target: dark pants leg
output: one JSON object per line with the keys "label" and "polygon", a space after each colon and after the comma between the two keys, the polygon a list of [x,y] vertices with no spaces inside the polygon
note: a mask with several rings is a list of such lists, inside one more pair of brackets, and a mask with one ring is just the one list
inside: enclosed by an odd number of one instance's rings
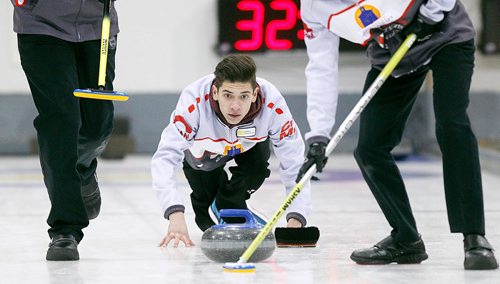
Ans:
{"label": "dark pants leg", "polygon": [[[362,113],[360,117],[360,130],[358,144],[354,154],[357,162],[368,185],[393,230],[391,234],[396,241],[403,242],[411,242],[417,240],[419,237],[415,221],[411,209],[404,183],[398,168],[390,152],[401,140],[404,127],[419,90],[425,78],[425,71],[399,78],[389,77]],[[364,90],[368,88],[380,72],[372,68],[367,75]]]}
{"label": "dark pants leg", "polygon": [[[78,146],[78,169],[83,185],[88,184],[96,170],[97,164],[97,157],[104,151],[112,131],[114,106],[111,101],[88,99],[80,99],[81,129],[80,127]],[[97,88],[97,83],[99,63],[99,55],[100,45],[96,41],[80,43],[78,47],[77,59],[79,88]],[[108,56],[106,76],[106,89],[113,90],[112,83],[115,77],[115,59],[116,49],[110,47],[108,51]]]}
{"label": "dark pants leg", "polygon": [[[185,161],[184,163],[183,170],[192,190],[191,197],[192,206],[195,213],[195,221],[199,228],[203,231],[214,225],[214,221],[209,216],[208,210],[215,198],[217,209],[247,209],[246,201],[250,196],[250,194],[259,188],[270,174],[268,161],[270,156],[269,142],[265,141],[257,144],[248,151],[242,153],[235,156],[235,161],[237,166],[229,168],[232,174],[231,180],[228,180],[228,176],[223,166],[211,171],[204,171],[192,169]],[[231,220],[231,222],[239,222],[239,220]]]}
{"label": "dark pants leg", "polygon": [[[81,185],[93,172],[80,176],[79,168],[86,163],[80,160],[79,154],[95,151],[94,149],[83,150],[79,143],[80,139],[80,131],[87,133],[92,133],[94,139],[105,141],[111,130],[113,109],[111,102],[96,103],[98,107],[88,106],[86,99],[77,99],[72,95],[73,89],[87,87],[93,77],[97,84],[99,45],[99,40],[85,43],[71,43],[53,37],[41,35],[18,35],[18,44],[22,66],[27,77],[38,114],[33,123],[37,131],[41,165],[45,182],[51,202],[51,208],[47,222],[50,226],[49,233],[51,237],[56,234],[72,234],[79,242],[83,237],[82,229],[88,225],[88,220],[81,196]],[[95,171],[95,157],[85,159],[89,168],[94,167],[91,171]],[[98,135],[94,134],[96,129],[107,128]],[[109,61],[114,62],[114,52],[110,52]],[[82,114],[82,109],[89,109],[86,114]],[[84,61],[87,67],[79,66]],[[110,83],[113,78],[106,78]],[[101,119],[95,119],[94,115]],[[82,86],[80,80],[84,81]],[[94,61],[92,64],[87,61]],[[95,65],[94,69],[90,65]],[[92,143],[103,144],[98,142]]]}
{"label": "dark pants leg", "polygon": [[270,176],[269,164],[268,161],[270,157],[270,148],[269,141],[267,140],[257,144],[248,151],[242,153],[235,156],[235,160],[236,166],[230,167],[229,169],[232,174],[231,178],[227,184],[222,189],[218,191],[216,199],[216,205],[218,209],[247,209],[246,201],[252,193],[259,189],[264,182],[266,178]]}
{"label": "dark pants leg", "polygon": [[227,174],[222,166],[211,171],[205,171],[193,169],[187,162],[183,162],[183,170],[187,180],[192,190],[190,196],[191,202],[195,215],[195,221],[198,227],[203,231],[209,228],[215,224],[208,212],[208,210],[216,195],[218,190],[228,182],[228,178]]}
{"label": "dark pants leg", "polygon": [[430,65],[433,72],[434,86],[434,108],[436,120],[436,135],[443,157],[443,163],[444,183],[449,222],[451,232],[461,232],[465,234],[473,233],[484,235],[485,231],[481,173],[477,142],[472,130],[466,110],[469,104],[469,91],[474,64],[474,45],[473,41],[449,45],[435,55]]}

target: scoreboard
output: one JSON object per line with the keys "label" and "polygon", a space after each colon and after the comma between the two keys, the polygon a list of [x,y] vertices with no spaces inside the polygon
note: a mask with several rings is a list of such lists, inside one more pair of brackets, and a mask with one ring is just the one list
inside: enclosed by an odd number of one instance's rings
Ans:
{"label": "scoreboard", "polygon": [[[216,49],[219,54],[238,53],[252,53],[263,52],[271,50],[276,51],[284,51],[298,49],[305,49],[303,26],[300,14],[300,0],[218,0],[218,40]],[[363,47],[341,40],[341,50],[365,50]]]}

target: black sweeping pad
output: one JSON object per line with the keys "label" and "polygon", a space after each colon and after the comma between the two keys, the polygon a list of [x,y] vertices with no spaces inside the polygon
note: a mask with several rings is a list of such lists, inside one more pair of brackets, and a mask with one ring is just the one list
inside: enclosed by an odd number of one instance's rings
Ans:
{"label": "black sweeping pad", "polygon": [[275,228],[275,234],[276,242],[278,247],[315,247],[319,238],[320,234],[319,229],[316,227],[290,228],[280,227]]}

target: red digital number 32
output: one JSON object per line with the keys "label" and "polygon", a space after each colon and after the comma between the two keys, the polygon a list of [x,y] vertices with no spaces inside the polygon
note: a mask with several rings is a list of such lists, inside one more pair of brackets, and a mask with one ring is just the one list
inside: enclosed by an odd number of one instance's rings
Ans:
{"label": "red digital number 32", "polygon": [[272,20],[264,28],[265,12],[265,8],[262,2],[254,0],[243,0],[237,3],[237,8],[242,11],[248,11],[252,12],[252,19],[248,20],[241,20],[236,23],[236,28],[241,31],[247,31],[251,32],[251,39],[239,40],[235,42],[235,49],[245,51],[257,50],[261,47],[264,40],[266,45],[269,49],[282,50],[290,49],[292,47],[292,43],[290,40],[277,38],[277,32],[281,30],[290,30],[294,28],[298,14],[298,10],[294,2],[289,0],[274,0],[270,2],[270,8],[274,10],[280,10],[285,11],[285,15],[284,19]]}

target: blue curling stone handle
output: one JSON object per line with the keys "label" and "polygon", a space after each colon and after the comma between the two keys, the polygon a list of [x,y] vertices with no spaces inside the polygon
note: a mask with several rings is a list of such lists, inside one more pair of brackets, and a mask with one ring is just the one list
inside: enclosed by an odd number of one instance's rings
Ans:
{"label": "blue curling stone handle", "polygon": [[218,224],[211,227],[213,228],[225,228],[229,227],[246,228],[258,228],[263,227],[257,221],[251,211],[247,209],[221,209],[219,213],[221,217],[238,217],[245,218],[245,223],[226,223]]}

